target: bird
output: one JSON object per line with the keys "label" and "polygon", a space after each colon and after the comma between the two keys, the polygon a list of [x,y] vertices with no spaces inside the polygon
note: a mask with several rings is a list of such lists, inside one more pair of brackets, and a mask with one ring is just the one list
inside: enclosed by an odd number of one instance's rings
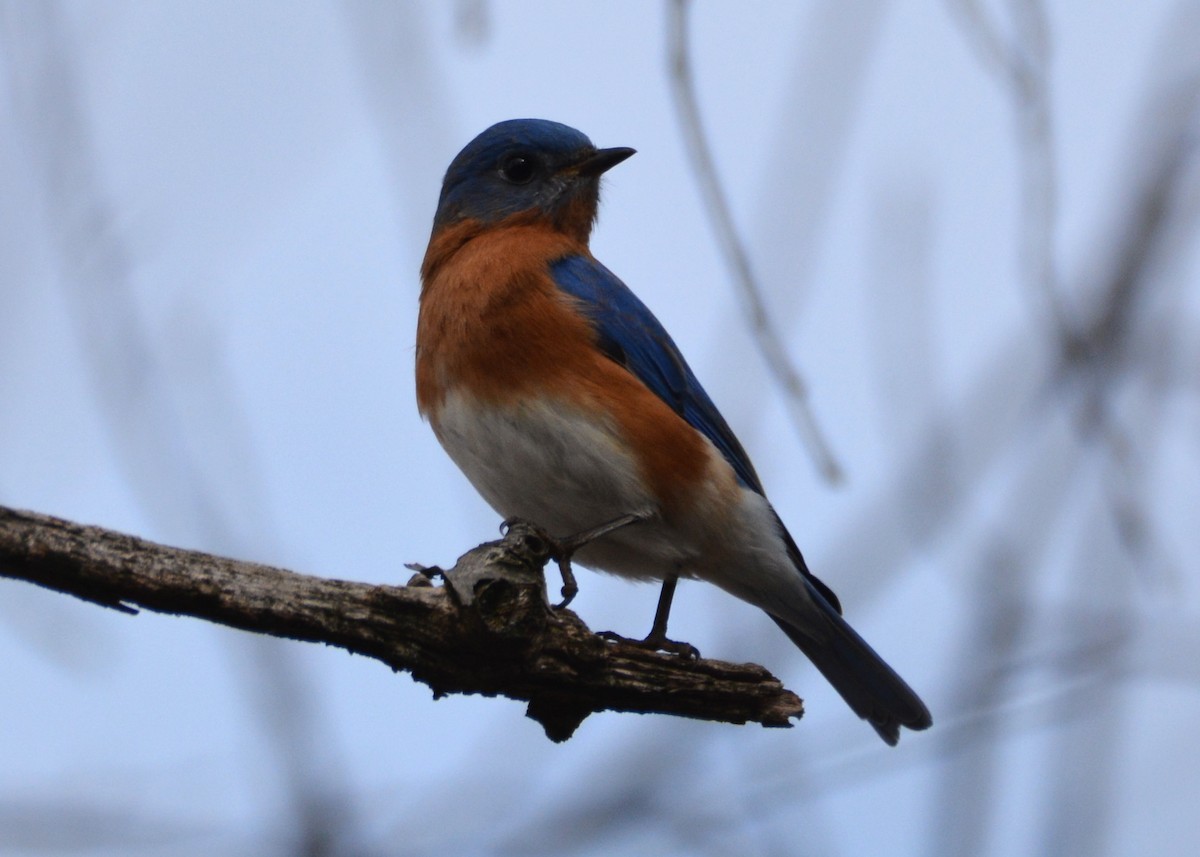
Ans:
{"label": "bird", "polygon": [[592,255],[588,242],[597,217],[601,175],[636,153],[631,147],[597,148],[584,133],[556,121],[528,118],[502,121],[481,132],[454,157],[445,174],[422,267],[415,358],[417,405],[445,451],[485,501],[504,518],[525,518],[556,537],[590,530],[601,534],[579,547],[573,558],[583,566],[637,580],[663,581],[653,627],[640,645],[667,652],[699,654],[665,636],[671,604],[679,578],[704,580],[765,611],[859,715],[890,745],[897,745],[901,727],[923,731],[933,720],[920,698],[845,620],[836,594],[810,571],[798,547],[769,501],[750,458],[659,320],[631,289]]}

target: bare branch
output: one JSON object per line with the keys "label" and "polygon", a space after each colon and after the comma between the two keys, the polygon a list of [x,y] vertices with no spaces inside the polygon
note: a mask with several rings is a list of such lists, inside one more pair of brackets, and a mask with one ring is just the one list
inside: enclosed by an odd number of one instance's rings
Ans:
{"label": "bare branch", "polygon": [[1026,269],[1026,281],[1036,290],[1056,337],[1066,346],[1076,337],[1075,321],[1064,301],[1057,250],[1058,202],[1058,175],[1049,76],[1050,46],[1045,12],[1040,0],[1013,0],[1012,19],[1017,32],[1015,40],[1004,37],[998,22],[992,21],[978,0],[950,0],[949,4],[984,68],[994,75],[1010,96],[1017,124],[1022,200],[1019,227],[1020,252]]}
{"label": "bare branch", "polygon": [[483,544],[462,556],[446,576],[448,587],[432,587],[424,576],[400,587],[327,579],[160,545],[112,531],[0,506],[0,575],[20,579],[130,613],[133,605],[159,612],[192,616],[243,630],[341,647],[376,659],[432,687],[435,698],[452,693],[500,695],[528,702],[527,715],[541,723],[551,740],[565,741],[589,714],[605,710],[669,714],[719,722],[787,726],[804,712],[802,702],[762,667],[711,660],[690,660],[607,641],[592,633],[573,612],[548,608],[541,570],[549,557],[549,544],[532,525],[517,524],[499,541]]}
{"label": "bare branch", "polygon": [[833,484],[841,482],[844,474],[820,428],[812,411],[806,382],[793,364],[781,339],[770,319],[760,286],[751,266],[748,254],[734,224],[731,210],[719,178],[700,117],[687,35],[687,0],[671,0],[672,14],[669,33],[670,78],[675,105],[683,131],[685,143],[718,242],[734,277],[752,333],[773,376],[782,389],[792,420],[823,478]]}

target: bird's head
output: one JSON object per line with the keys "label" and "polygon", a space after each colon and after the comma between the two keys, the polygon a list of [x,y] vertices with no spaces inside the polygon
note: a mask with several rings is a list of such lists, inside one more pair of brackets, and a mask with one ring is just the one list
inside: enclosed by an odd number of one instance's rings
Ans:
{"label": "bird's head", "polygon": [[631,148],[597,149],[584,134],[563,124],[538,119],[513,119],[493,125],[470,142],[452,161],[445,176],[434,223],[435,231],[468,218],[489,225],[522,214],[531,222],[548,221],[556,228],[586,242],[596,215],[601,174],[635,153]]}

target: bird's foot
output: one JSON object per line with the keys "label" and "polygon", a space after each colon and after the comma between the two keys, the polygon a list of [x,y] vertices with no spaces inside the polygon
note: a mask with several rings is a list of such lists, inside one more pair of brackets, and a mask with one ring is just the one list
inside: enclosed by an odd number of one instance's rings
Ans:
{"label": "bird's foot", "polygon": [[606,640],[626,644],[656,652],[665,652],[689,660],[698,660],[700,656],[699,650],[694,646],[688,643],[669,640],[665,636],[652,633],[644,639],[637,639],[629,638],[611,631],[598,632],[597,636]]}
{"label": "bird's foot", "polygon": [[[537,527],[539,533],[546,541],[550,548],[550,556],[557,563],[563,582],[561,590],[562,600],[554,605],[554,609],[562,609],[569,605],[579,590],[571,565],[571,559],[578,550],[593,541],[616,530],[645,519],[645,514],[628,514],[585,531],[561,538],[552,537],[544,529]],[[505,532],[519,518],[508,518],[501,524],[501,531]]]}

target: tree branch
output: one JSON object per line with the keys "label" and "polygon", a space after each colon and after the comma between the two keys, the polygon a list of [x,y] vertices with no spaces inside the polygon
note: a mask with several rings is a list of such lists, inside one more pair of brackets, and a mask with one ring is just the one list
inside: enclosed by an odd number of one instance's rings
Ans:
{"label": "tree branch", "polygon": [[[316,577],[157,544],[109,530],[0,506],[0,575],[22,580],[133,614],[136,607],[199,618],[243,630],[336,646],[376,659],[432,687],[435,699],[450,693],[500,695],[527,702],[527,715],[540,723],[553,741],[565,741],[590,713],[605,710],[669,714],[719,722],[787,726],[804,712],[801,700],[761,666],[700,659],[689,660],[601,639],[570,610],[552,610],[547,604],[543,571],[551,547],[536,527],[517,522],[500,541],[486,543],[462,555],[452,570],[428,569],[404,586],[385,586]],[[435,588],[427,577],[438,572],[446,577],[447,586]]]}

